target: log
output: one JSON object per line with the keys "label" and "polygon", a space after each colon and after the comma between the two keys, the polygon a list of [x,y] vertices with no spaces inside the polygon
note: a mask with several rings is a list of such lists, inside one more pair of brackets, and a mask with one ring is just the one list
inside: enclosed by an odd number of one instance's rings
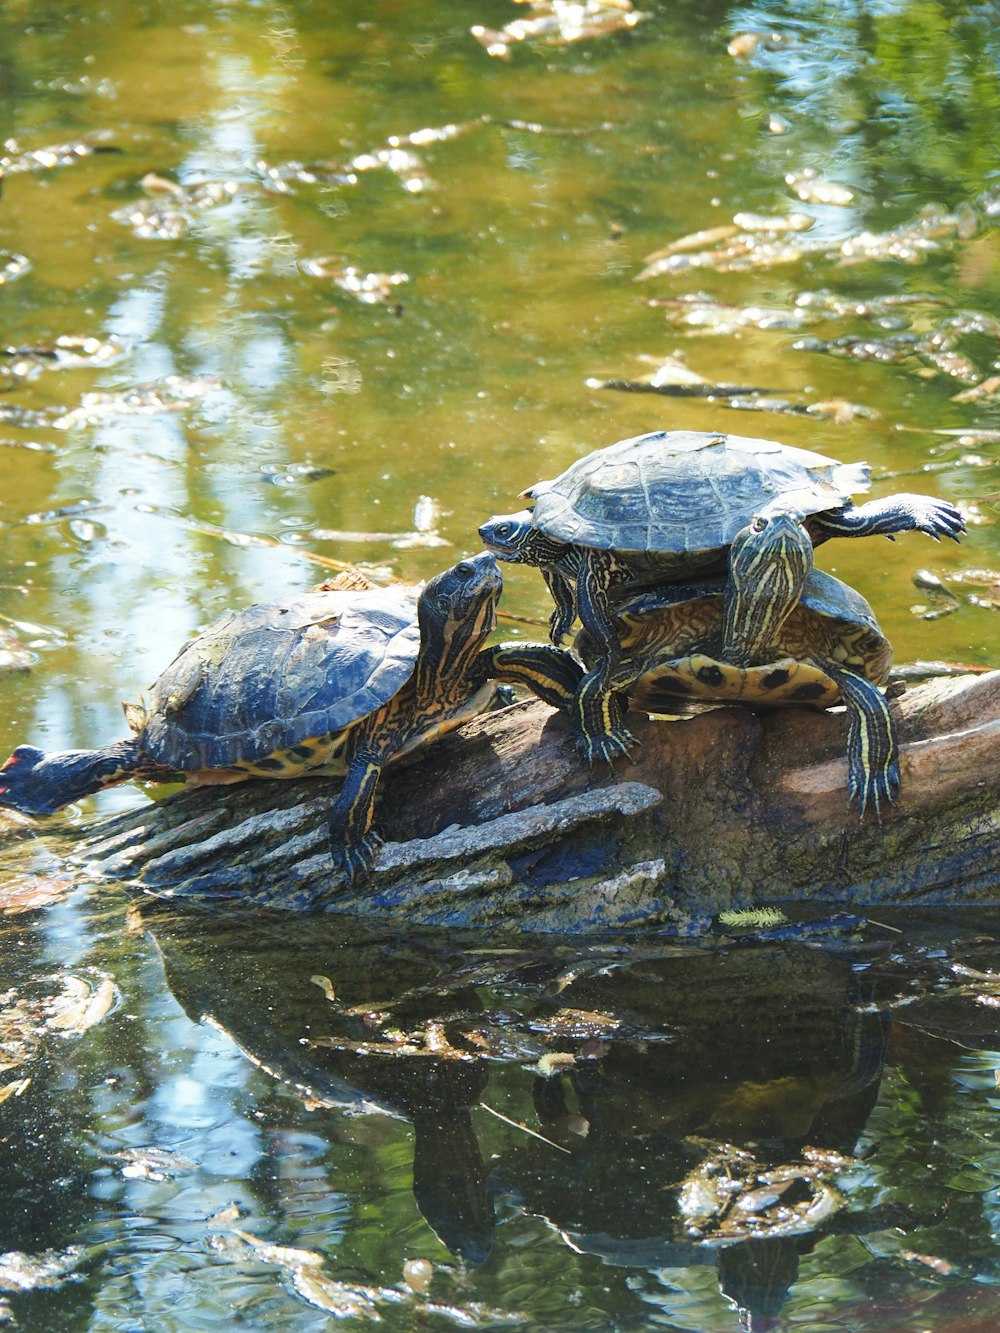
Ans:
{"label": "log", "polygon": [[320,777],[187,791],[85,827],[71,855],[91,875],[114,877],[156,894],[256,907],[325,910],[424,925],[580,932],[643,928],[697,934],[722,909],[795,900],[844,904],[1000,903],[1000,773],[1000,670],[921,684],[893,702],[901,744],[902,793],[892,808],[863,818],[846,804],[845,711],[710,707],[680,721],[629,714],[629,725],[641,744],[634,762],[590,769],[577,757],[566,718],[534,699],[482,717],[385,771],[376,825],[387,839],[366,885],[346,886],[327,855],[325,817],[340,784]]}

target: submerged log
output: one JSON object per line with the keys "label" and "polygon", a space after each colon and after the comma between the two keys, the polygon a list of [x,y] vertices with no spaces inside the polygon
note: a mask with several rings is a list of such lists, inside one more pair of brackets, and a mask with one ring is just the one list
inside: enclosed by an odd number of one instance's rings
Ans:
{"label": "submerged log", "polygon": [[590,769],[576,756],[566,719],[535,699],[483,717],[384,773],[377,822],[387,840],[367,885],[347,887],[334,871],[326,846],[326,816],[339,784],[316,778],[187,791],[90,825],[72,853],[89,873],[121,879],[158,893],[245,905],[358,913],[398,923],[559,931],[594,931],[650,927],[683,932],[702,929],[723,908],[796,900],[833,903],[1000,903],[1000,772],[1000,671],[919,685],[893,703],[901,742],[902,795],[880,818],[848,808],[844,710],[710,708],[678,721],[630,715],[629,724],[640,743],[635,762]]}

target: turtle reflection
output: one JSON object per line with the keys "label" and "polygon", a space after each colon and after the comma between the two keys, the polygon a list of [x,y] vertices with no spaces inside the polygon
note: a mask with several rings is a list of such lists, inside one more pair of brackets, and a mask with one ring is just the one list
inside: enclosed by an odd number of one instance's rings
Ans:
{"label": "turtle reflection", "polygon": [[[213,1021],[257,1064],[318,1108],[401,1117],[414,1124],[413,1192],[420,1213],[448,1248],[471,1263],[485,1262],[496,1238],[495,1199],[511,1210],[543,1217],[573,1249],[631,1269],[716,1265],[720,1288],[738,1308],[744,1328],[768,1328],[796,1278],[799,1257],[840,1222],[855,1147],[878,1094],[889,1027],[884,1014],[861,993],[852,950],[826,951],[795,941],[723,949],[704,943],[531,944],[466,953],[453,936],[372,936],[370,926],[334,921],[281,921],[280,934],[263,922],[217,921],[172,909],[146,918],[160,949],[172,991],[191,1017]],[[472,1115],[479,1103],[498,1105],[531,1132],[510,1128],[488,1171],[476,1132],[494,1123]]]}

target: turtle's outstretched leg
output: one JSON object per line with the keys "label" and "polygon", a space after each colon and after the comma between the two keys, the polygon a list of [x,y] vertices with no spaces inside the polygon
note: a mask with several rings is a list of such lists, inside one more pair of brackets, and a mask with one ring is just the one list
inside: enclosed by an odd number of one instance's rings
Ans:
{"label": "turtle's outstretched leg", "polygon": [[849,714],[849,728],[847,752],[849,769],[849,801],[856,801],[862,816],[870,806],[879,817],[883,806],[896,798],[900,787],[899,752],[895,729],[888,703],[879,689],[865,677],[856,672],[829,661],[823,661],[820,666],[840,688]]}
{"label": "turtle's outstretched leg", "polygon": [[959,510],[948,501],[919,494],[902,493],[856,506],[849,504],[840,509],[828,511],[811,517],[806,523],[816,544],[830,537],[884,535],[892,538],[895,533],[914,530],[923,532],[938,540],[943,536],[958,541],[960,535],[966,532],[966,524]]}
{"label": "turtle's outstretched leg", "polygon": [[85,796],[142,774],[138,740],[132,738],[98,749],[46,753],[32,746],[19,745],[0,770],[0,804],[34,815],[51,814],[60,808]]}
{"label": "turtle's outstretched leg", "polygon": [[483,649],[476,661],[475,676],[523,685],[530,689],[545,702],[564,711],[572,711],[576,692],[583,676],[583,669],[574,657],[566,650],[542,644],[533,644],[514,641]]}

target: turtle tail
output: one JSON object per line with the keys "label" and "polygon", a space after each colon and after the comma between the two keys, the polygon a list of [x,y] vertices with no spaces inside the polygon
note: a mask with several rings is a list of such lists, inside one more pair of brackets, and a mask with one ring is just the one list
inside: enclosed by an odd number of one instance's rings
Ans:
{"label": "turtle tail", "polygon": [[18,746],[0,770],[0,806],[11,807],[27,814],[40,815],[50,814],[73,801],[134,776],[139,766],[139,742],[133,738],[94,750],[79,750],[48,753],[28,745]]}

